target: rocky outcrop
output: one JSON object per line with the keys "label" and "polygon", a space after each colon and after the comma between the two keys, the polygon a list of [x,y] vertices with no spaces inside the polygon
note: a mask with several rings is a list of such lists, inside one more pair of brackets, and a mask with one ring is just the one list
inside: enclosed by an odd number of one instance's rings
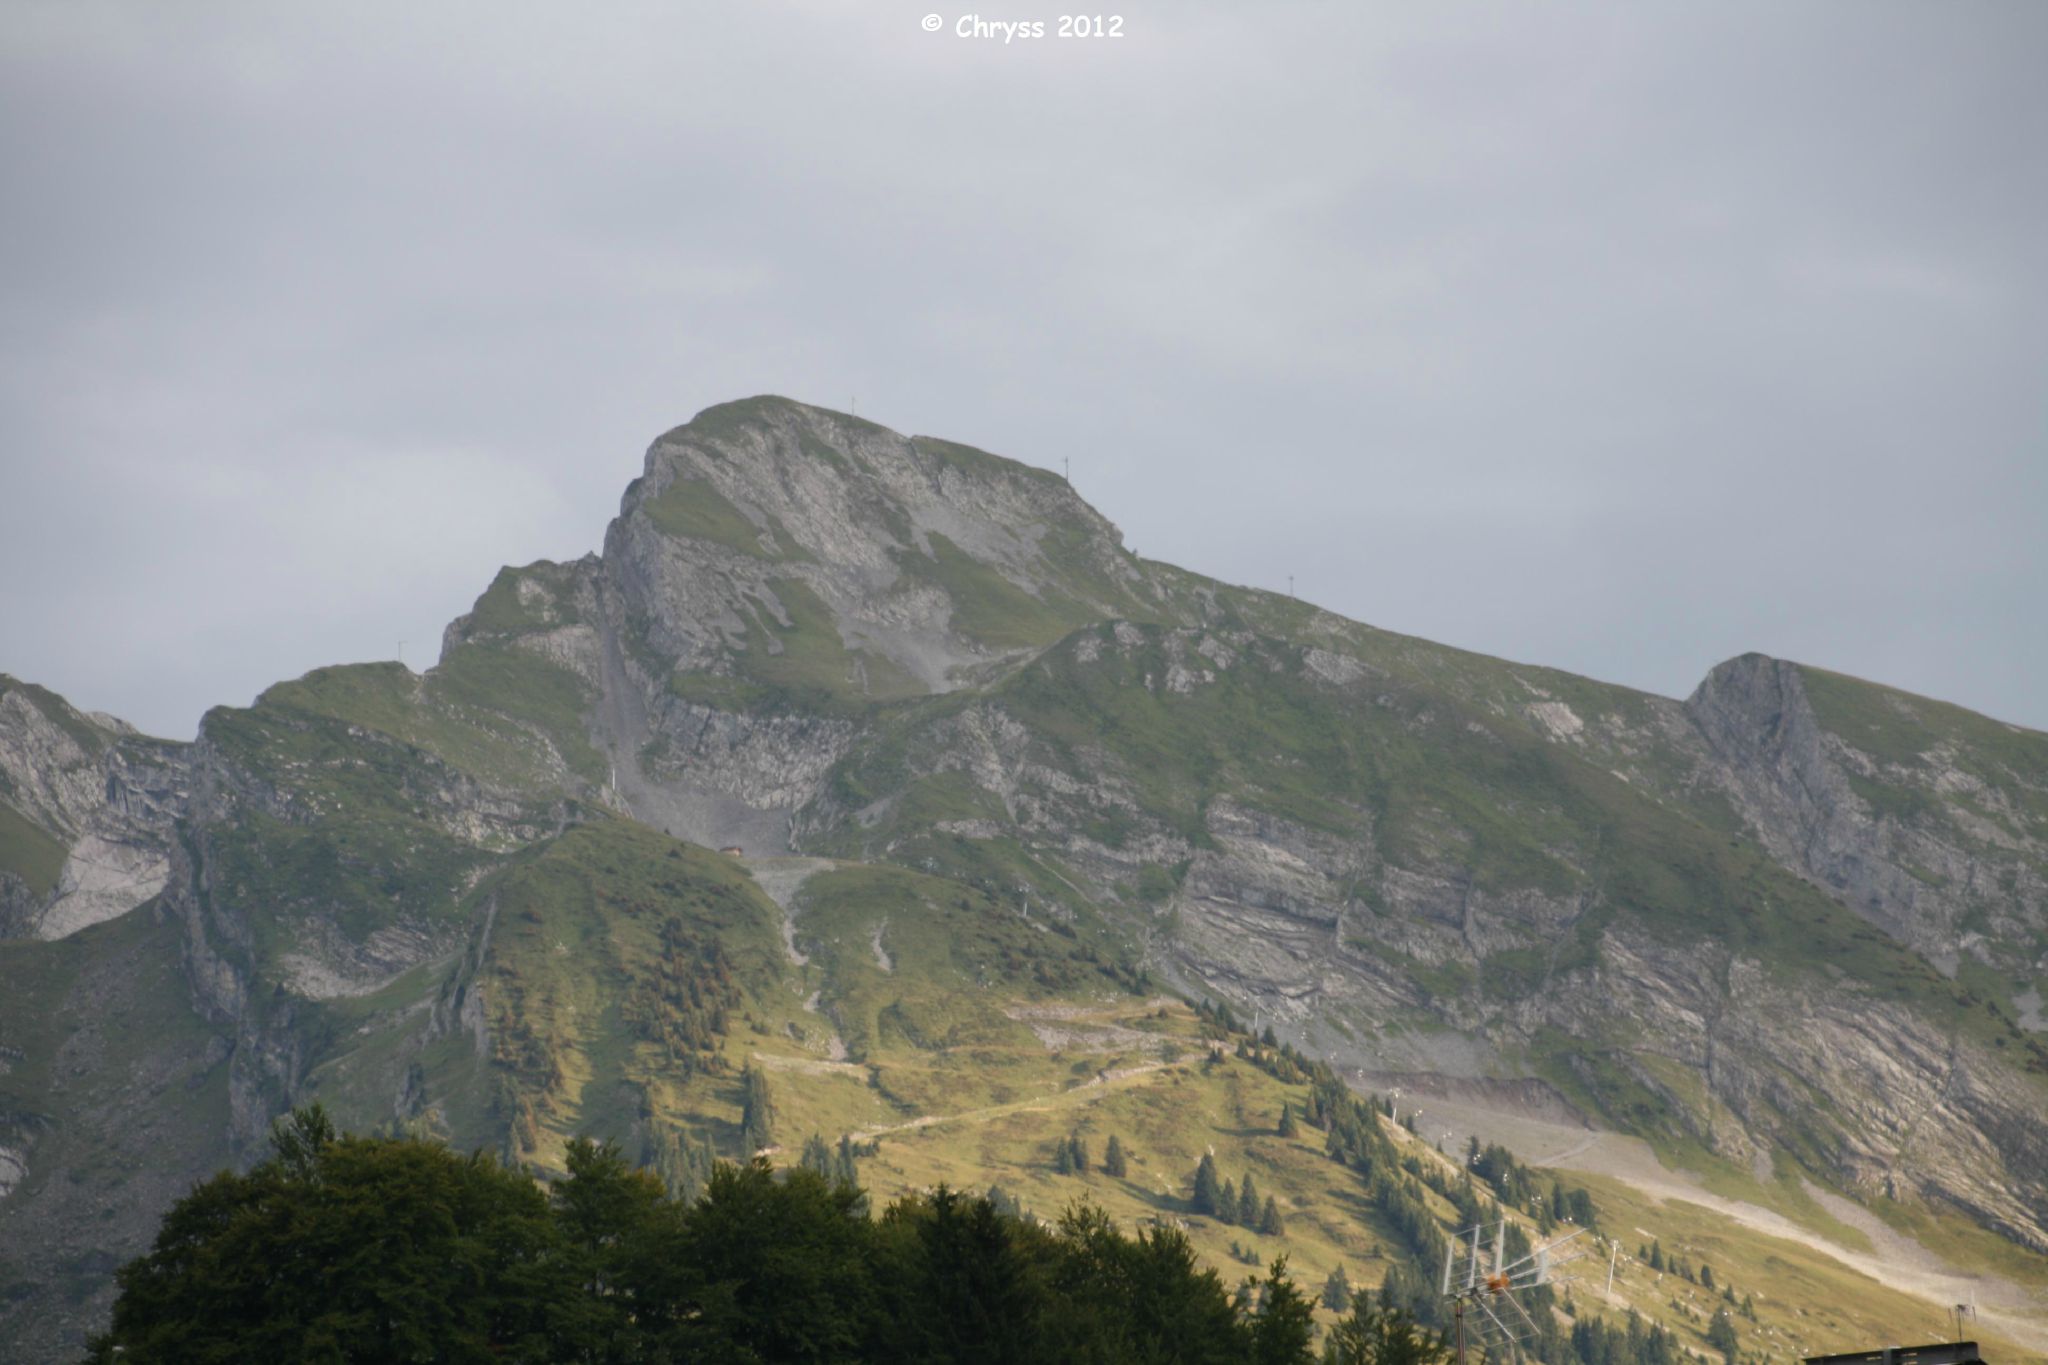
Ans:
{"label": "rocky outcrop", "polygon": [[50,693],[0,676],[0,797],[64,851],[54,885],[38,894],[19,873],[0,879],[0,936],[57,939],[132,911],[162,891],[169,876],[173,830],[186,801],[186,746],[145,738],[111,717],[85,715]]}
{"label": "rocky outcrop", "polygon": [[[1858,746],[1858,737],[1824,725],[1808,695],[1807,669],[1759,655],[1746,655],[1715,668],[1685,705],[1712,752],[1712,771],[1753,836],[1782,865],[1797,872],[1952,976],[1965,953],[2001,968],[2032,972],[2048,966],[2048,838],[2038,822],[1986,819],[1999,795],[1958,761],[1954,746],[1935,735],[1911,763],[1888,762]],[[1837,678],[1833,685],[1864,690],[1874,707],[1898,711],[1901,728],[1913,723],[1914,702],[1888,690]],[[2048,768],[2020,769],[2012,779],[2048,793]],[[2029,744],[2027,754],[2048,757],[2048,744]]]}

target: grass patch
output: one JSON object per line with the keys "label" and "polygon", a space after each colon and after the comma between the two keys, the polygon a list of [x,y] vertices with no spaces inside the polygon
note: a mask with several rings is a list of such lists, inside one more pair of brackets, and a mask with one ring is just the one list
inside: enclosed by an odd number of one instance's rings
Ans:
{"label": "grass patch", "polygon": [[68,849],[53,836],[8,804],[0,801],[0,870],[20,877],[34,897],[42,898],[55,888],[68,855]]}

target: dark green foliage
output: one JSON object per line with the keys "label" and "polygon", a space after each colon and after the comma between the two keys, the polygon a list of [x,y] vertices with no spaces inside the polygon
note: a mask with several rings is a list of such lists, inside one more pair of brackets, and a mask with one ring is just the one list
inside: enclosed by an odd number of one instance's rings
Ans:
{"label": "dark green foliage", "polygon": [[763,1070],[750,1064],[742,1072],[743,1095],[741,1120],[743,1155],[749,1157],[772,1142],[774,1111],[768,1080]]}
{"label": "dark green foliage", "polygon": [[1427,1325],[1438,1327],[1444,1326],[1446,1315],[1435,1285],[1430,1284],[1422,1273],[1406,1263],[1398,1261],[1390,1265],[1382,1281],[1377,1298],[1378,1306],[1383,1309],[1398,1310]]}
{"label": "dark green foliage", "polygon": [[1205,1154],[1199,1163],[1194,1178],[1191,1203],[1194,1211],[1207,1216],[1216,1217],[1221,1215],[1223,1193],[1213,1156]]}
{"label": "dark green foliage", "polygon": [[1239,1190],[1235,1218],[1240,1225],[1257,1230],[1262,1212],[1262,1200],[1256,1188],[1253,1173],[1247,1172]]}
{"label": "dark green foliage", "polygon": [[[675,1199],[655,1172],[633,1168],[612,1143],[570,1142],[566,1176],[545,1193],[524,1175],[419,1139],[339,1137],[318,1109],[297,1114],[277,1131],[274,1156],[245,1175],[220,1174],[173,1207],[151,1253],[122,1269],[112,1331],[92,1344],[94,1361],[569,1361],[608,1365],[648,1362],[1093,1362],[1099,1365],[1308,1365],[1313,1327],[1309,1301],[1276,1260],[1264,1280],[1247,1281],[1240,1309],[1178,1230],[1152,1227],[1127,1237],[1095,1208],[1072,1208],[1053,1229],[1026,1219],[999,1189],[983,1200],[943,1189],[902,1199],[873,1221],[864,1194],[837,1175],[853,1161],[852,1144],[809,1140],[800,1167],[779,1173],[763,1161],[715,1166],[694,1204]],[[691,1163],[702,1142],[670,1133],[658,1164]]]}
{"label": "dark green foliage", "polygon": [[1351,1286],[1343,1268],[1341,1263],[1332,1270],[1321,1291],[1321,1303],[1333,1312],[1344,1313],[1349,1309],[1353,1295]]}
{"label": "dark green foliage", "polygon": [[1104,1174],[1119,1179],[1125,1178],[1129,1170],[1126,1154],[1117,1136],[1112,1135],[1109,1139],[1105,1150],[1102,1165]]}
{"label": "dark green foliage", "polygon": [[716,1162],[709,1135],[683,1133],[664,1125],[657,1125],[650,1130],[641,1164],[660,1179],[669,1196],[686,1206],[697,1202]]}
{"label": "dark green foliage", "polygon": [[1583,1365],[1678,1365],[1679,1361],[1690,1358],[1679,1346],[1671,1334],[1659,1325],[1646,1326],[1640,1315],[1631,1310],[1623,1328],[1612,1327],[1605,1319],[1582,1316],[1574,1322],[1569,1340],[1569,1349]]}
{"label": "dark green foliage", "polygon": [[1313,1305],[1286,1274],[1286,1256],[1275,1258],[1266,1279],[1258,1284],[1257,1310],[1251,1320],[1251,1347],[1248,1358],[1252,1365],[1288,1365],[1309,1360],[1314,1333]]}
{"label": "dark green foliage", "polygon": [[719,1165],[701,1202],[678,1223],[664,1229],[652,1250],[660,1271],[644,1308],[648,1344],[667,1349],[653,1359],[859,1361],[875,1313],[879,1291],[867,1262],[872,1238],[859,1192],[799,1169],[779,1178],[764,1161]]}
{"label": "dark green foliage", "polygon": [[110,1331],[92,1344],[93,1358],[162,1361],[545,1361],[560,1358],[549,1343],[555,1316],[575,1301],[576,1287],[563,1275],[562,1234],[540,1189],[485,1156],[462,1157],[436,1145],[403,1140],[336,1136],[316,1109],[299,1115],[279,1130],[274,1155],[245,1174],[223,1173],[199,1185],[168,1213],[150,1253],[122,1268]]}
{"label": "dark green foliage", "polygon": [[1294,1116],[1291,1103],[1284,1103],[1276,1128],[1276,1135],[1283,1138],[1293,1138],[1298,1135],[1299,1127]]}
{"label": "dark green foliage", "polygon": [[741,992],[725,949],[715,940],[694,935],[677,916],[666,916],[659,929],[659,951],[650,974],[636,981],[621,1007],[621,1017],[637,1038],[665,1045],[669,1058],[685,1075],[711,1063],[705,1055],[713,1052],[727,1029],[727,1015],[741,1003]]}
{"label": "dark green foliage", "polygon": [[[1398,1309],[1385,1309],[1364,1298],[1359,1298],[1348,1317],[1331,1328],[1325,1342],[1322,1358],[1324,1365],[1438,1365],[1451,1354],[1444,1336],[1423,1330],[1409,1314]],[[1326,1290],[1325,1303],[1341,1312],[1343,1306],[1331,1304]]]}
{"label": "dark green foliage", "polygon": [[1021,1203],[1012,1192],[1000,1184],[992,1185],[984,1197],[1003,1216],[1013,1219],[1021,1219],[1026,1215]]}
{"label": "dark green foliage", "polygon": [[1724,1309],[1716,1312],[1705,1333],[1708,1343],[1721,1353],[1726,1360],[1732,1363],[1740,1350],[1738,1333],[1730,1316]]}
{"label": "dark green foliage", "polygon": [[1275,1198],[1269,1195],[1265,1200],[1258,1221],[1257,1230],[1262,1236],[1277,1237],[1285,1235],[1285,1226]]}

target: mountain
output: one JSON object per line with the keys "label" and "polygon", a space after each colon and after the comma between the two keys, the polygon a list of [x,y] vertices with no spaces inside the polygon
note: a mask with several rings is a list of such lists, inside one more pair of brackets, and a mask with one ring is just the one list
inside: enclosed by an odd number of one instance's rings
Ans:
{"label": "mountain", "polygon": [[[1684,702],[1447,648],[1141,558],[1056,474],[775,397],[713,407],[655,442],[597,556],[501,570],[422,675],[390,663],[325,668],[206,717],[192,745],[153,740],[30,685],[0,679],[0,1275],[0,1329],[51,1355],[105,1311],[110,1273],[196,1175],[258,1156],[275,1115],[317,1097],[351,1126],[404,1125],[551,1169],[568,1135],[595,1131],[671,1168],[706,1139],[726,1157],[765,1130],[748,1086],[775,1087],[774,1145],[887,1131],[875,1171],[982,1186],[1017,1166],[1052,1116],[1029,1095],[1115,1113],[1185,1165],[1218,1140],[1315,1208],[1322,1163],[1214,1115],[1287,1103],[1269,1075],[1232,1080],[1189,1065],[1204,1026],[1173,996],[1214,999],[1372,1084],[1535,1110],[1644,1137],[1671,1162],[1790,1208],[1843,1193],[1895,1223],[2022,1259],[2047,1252],[2048,736],[1835,673],[1751,655],[1720,665]],[[1349,1223],[1294,1218],[1297,1264],[1327,1270],[1375,1226],[1368,1210]],[[1174,1210],[1180,1165],[1155,1169],[1154,1212]],[[946,1119],[973,1112],[977,1138],[948,1148]]]}

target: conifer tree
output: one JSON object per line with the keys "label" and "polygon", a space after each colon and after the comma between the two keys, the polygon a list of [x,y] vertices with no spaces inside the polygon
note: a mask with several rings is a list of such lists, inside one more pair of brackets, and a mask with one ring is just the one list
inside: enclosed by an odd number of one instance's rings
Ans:
{"label": "conifer tree", "polygon": [[1054,1166],[1057,1174],[1067,1176],[1075,1174],[1077,1169],[1074,1158],[1074,1148],[1071,1140],[1061,1140],[1056,1147]]}
{"label": "conifer tree", "polygon": [[[1350,1316],[1333,1326],[1325,1343],[1323,1365],[1437,1365],[1447,1359],[1451,1351],[1442,1335],[1421,1329],[1414,1318],[1403,1309],[1379,1306],[1363,1294],[1355,1298]],[[1611,1361],[1613,1357],[1579,1351],[1579,1360],[1588,1362]]]}
{"label": "conifer tree", "polygon": [[1103,1159],[1102,1168],[1105,1174],[1111,1177],[1121,1179],[1127,1175],[1128,1169],[1126,1155],[1118,1137],[1113,1134],[1108,1140]]}
{"label": "conifer tree", "polygon": [[1198,1165],[1194,1179],[1192,1203],[1195,1212],[1212,1217],[1218,1216],[1221,1202],[1221,1189],[1213,1156],[1205,1154]]}
{"label": "conifer tree", "polygon": [[1349,1310],[1352,1297],[1352,1290],[1341,1262],[1332,1270],[1323,1287],[1321,1297],[1323,1306],[1341,1315]]}
{"label": "conifer tree", "polygon": [[1256,1229],[1263,1236],[1277,1237],[1285,1236],[1285,1226],[1275,1198],[1269,1195],[1264,1202]]}
{"label": "conifer tree", "polygon": [[1071,1151],[1074,1170],[1080,1173],[1087,1173],[1091,1163],[1085,1142],[1077,1132],[1070,1135],[1068,1140]]}
{"label": "conifer tree", "polygon": [[1298,1127],[1292,1110],[1291,1103],[1284,1103],[1276,1129],[1277,1135],[1282,1138],[1294,1138],[1298,1132]]}
{"label": "conifer tree", "polygon": [[1238,1224],[1255,1230],[1259,1225],[1262,1209],[1261,1197],[1258,1193],[1252,1173],[1247,1172],[1239,1191],[1236,1218]]}
{"label": "conifer tree", "polygon": [[1216,1217],[1229,1222],[1238,1222],[1239,1202],[1235,1184],[1227,1179],[1223,1182],[1217,1201]]}
{"label": "conifer tree", "polygon": [[1716,1312],[1705,1333],[1708,1343],[1720,1351],[1724,1359],[1732,1363],[1739,1352],[1739,1338],[1735,1326],[1724,1308]]}
{"label": "conifer tree", "polygon": [[756,1151],[773,1141],[773,1102],[765,1072],[749,1063],[743,1071],[742,1129],[753,1133],[753,1139],[747,1144],[746,1155],[750,1157]]}
{"label": "conifer tree", "polygon": [[1258,1285],[1257,1308],[1251,1323],[1251,1350],[1248,1358],[1252,1365],[1296,1365],[1309,1359],[1309,1350],[1314,1334],[1313,1305],[1286,1274],[1287,1257],[1281,1255],[1273,1262],[1267,1278]]}

